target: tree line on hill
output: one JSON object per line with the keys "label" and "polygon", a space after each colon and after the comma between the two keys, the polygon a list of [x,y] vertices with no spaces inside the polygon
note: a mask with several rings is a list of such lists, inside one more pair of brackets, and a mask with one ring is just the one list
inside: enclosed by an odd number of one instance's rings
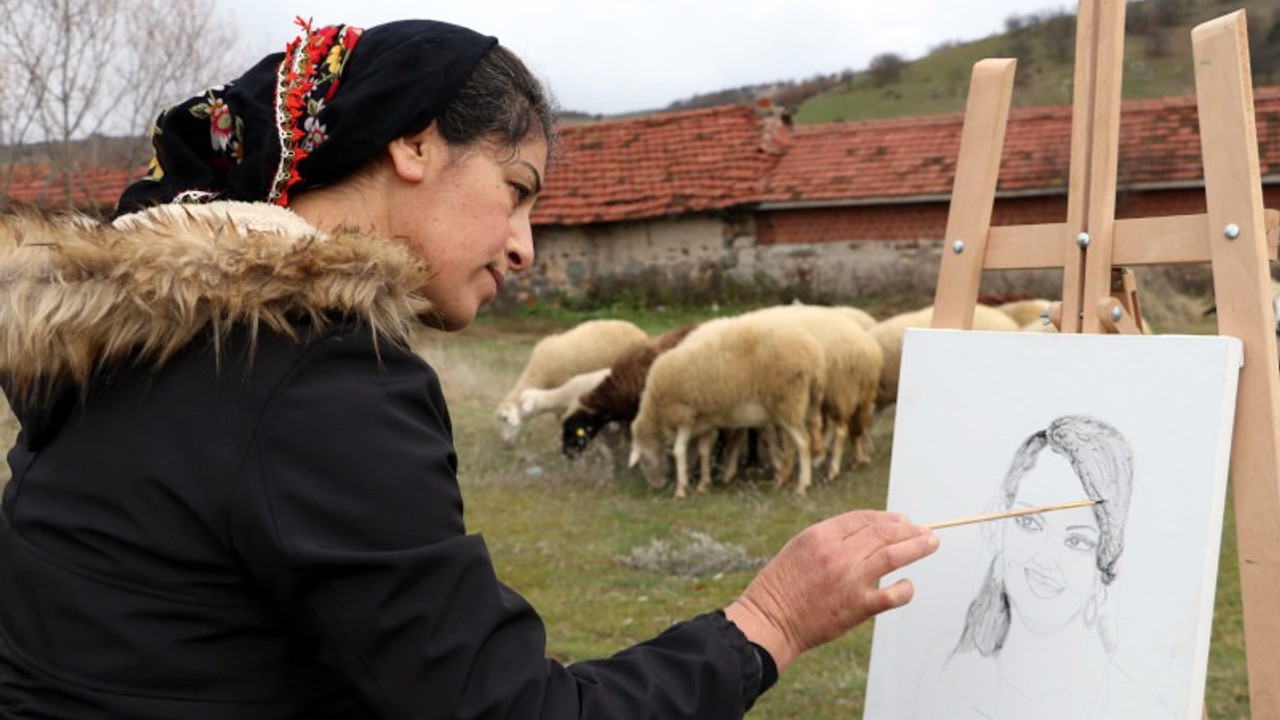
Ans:
{"label": "tree line on hill", "polygon": [[[835,89],[852,87],[857,80],[878,89],[891,87],[900,81],[912,62],[899,53],[886,52],[875,55],[860,72],[847,68],[837,73],[816,75],[808,79],[756,84],[701,94],[672,102],[665,110],[687,110],[729,103],[749,103],[768,97],[776,104],[793,110],[815,95]],[[1073,63],[1077,28],[1075,12],[1058,9],[1009,16],[1005,19],[1001,55],[1018,59],[1016,82],[1023,86],[1044,61],[1057,64]],[[1236,0],[1139,0],[1129,2],[1126,8],[1126,35],[1144,38],[1142,46],[1147,59],[1160,59],[1170,55],[1171,30],[1183,27],[1195,13],[1197,4],[1211,3],[1228,6]],[[1251,63],[1254,83],[1260,86],[1280,83],[1280,10],[1273,9],[1270,14],[1255,12],[1248,17]],[[960,41],[947,41],[931,48],[927,56],[945,52],[964,44]]]}

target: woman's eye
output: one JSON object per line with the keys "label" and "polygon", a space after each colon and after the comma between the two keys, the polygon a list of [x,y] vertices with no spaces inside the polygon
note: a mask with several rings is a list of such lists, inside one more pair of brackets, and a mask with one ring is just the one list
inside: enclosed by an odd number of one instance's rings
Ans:
{"label": "woman's eye", "polygon": [[1040,519],[1033,515],[1025,515],[1014,518],[1015,523],[1024,530],[1033,531],[1039,531],[1042,527],[1042,523]]}
{"label": "woman's eye", "polygon": [[530,197],[532,193],[528,187],[518,182],[512,182],[508,184],[514,191],[518,203],[522,203]]}
{"label": "woman's eye", "polygon": [[1088,552],[1091,552],[1096,549],[1097,543],[1093,540],[1086,537],[1075,535],[1070,535],[1064,541],[1064,545],[1070,549]]}

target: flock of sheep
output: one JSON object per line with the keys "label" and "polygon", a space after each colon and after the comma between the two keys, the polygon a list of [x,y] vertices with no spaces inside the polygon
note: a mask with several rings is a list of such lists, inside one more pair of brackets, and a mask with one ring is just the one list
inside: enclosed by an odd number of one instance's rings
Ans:
{"label": "flock of sheep", "polygon": [[[631,322],[613,319],[588,321],[537,342],[521,375],[496,409],[504,438],[511,441],[532,417],[553,412],[562,424],[562,450],[571,457],[581,453],[603,428],[620,426],[630,432],[630,466],[640,465],[649,483],[658,489],[668,483],[668,455],[676,459],[676,498],[688,495],[690,445],[697,447],[701,472],[696,492],[706,492],[711,484],[710,457],[714,442],[721,439],[727,448],[722,481],[732,480],[751,428],[764,440],[779,488],[797,475],[794,491],[802,496],[810,487],[814,465],[825,462],[828,481],[839,473],[846,445],[850,445],[854,464],[870,463],[874,451],[869,433],[875,411],[896,402],[903,334],[907,328],[930,326],[931,306],[880,321],[858,308],[793,304],[775,306],[686,326],[651,338]],[[1018,331],[1053,330],[1040,318],[1049,301],[1030,299],[996,307],[976,306],[973,327],[977,330]]]}

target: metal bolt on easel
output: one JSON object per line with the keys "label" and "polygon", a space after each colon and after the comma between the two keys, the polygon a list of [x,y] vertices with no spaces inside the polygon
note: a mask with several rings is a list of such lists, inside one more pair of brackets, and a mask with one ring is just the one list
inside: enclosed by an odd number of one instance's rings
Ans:
{"label": "metal bolt on easel", "polygon": [[1077,236],[1076,240],[1077,244],[1080,248],[1087,248],[1090,243],[1091,239],[1089,233],[1085,232],[1080,232]]}
{"label": "metal bolt on easel", "polygon": [[1119,322],[1123,318],[1124,314],[1122,307],[1113,307],[1111,310],[1110,315],[1113,322]]}
{"label": "metal bolt on easel", "polygon": [[955,254],[961,254],[965,248],[965,244],[963,240],[957,239],[952,242],[952,249]]}
{"label": "metal bolt on easel", "polygon": [[1223,234],[1227,240],[1235,240],[1241,235],[1241,229],[1236,223],[1229,223],[1224,227]]}

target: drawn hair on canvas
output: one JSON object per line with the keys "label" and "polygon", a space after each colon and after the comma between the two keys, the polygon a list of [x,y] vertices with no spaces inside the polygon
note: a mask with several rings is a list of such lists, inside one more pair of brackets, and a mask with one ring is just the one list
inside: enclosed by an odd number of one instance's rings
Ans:
{"label": "drawn hair on canvas", "polygon": [[958,639],[943,662],[937,683],[920,698],[917,718],[922,707],[956,717],[1012,718],[1017,717],[1110,718],[1141,708],[1144,717],[1167,717],[1167,710],[1151,693],[1140,687],[1113,660],[1115,645],[1107,615],[1109,589],[1117,588],[1135,472],[1134,452],[1119,430],[1097,417],[1074,414],[1061,416],[1025,439],[1018,447],[988,509],[994,511],[1088,499],[1103,502],[1083,508],[1015,517],[990,523],[981,530],[991,558],[977,592],[969,604]]}

